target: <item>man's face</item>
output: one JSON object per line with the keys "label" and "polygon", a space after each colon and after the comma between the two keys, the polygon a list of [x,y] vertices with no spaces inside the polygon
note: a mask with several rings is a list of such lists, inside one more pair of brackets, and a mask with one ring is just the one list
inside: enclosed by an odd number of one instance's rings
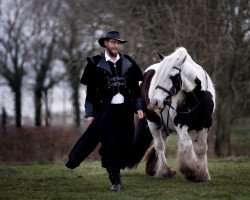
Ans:
{"label": "man's face", "polygon": [[104,43],[108,52],[110,56],[116,56],[120,50],[121,48],[121,43],[119,41],[112,39],[108,39],[110,40],[105,40]]}

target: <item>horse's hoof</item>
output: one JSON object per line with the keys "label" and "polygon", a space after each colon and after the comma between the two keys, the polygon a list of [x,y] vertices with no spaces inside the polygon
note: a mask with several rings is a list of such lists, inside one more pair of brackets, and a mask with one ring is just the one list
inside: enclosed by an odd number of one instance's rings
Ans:
{"label": "horse's hoof", "polygon": [[202,178],[195,175],[191,175],[189,176],[184,177],[189,181],[194,182],[206,182],[212,180],[208,177],[209,178],[205,177],[207,178],[203,177]]}
{"label": "horse's hoof", "polygon": [[163,174],[164,179],[165,178],[171,178],[175,176],[176,175],[176,171],[169,171]]}
{"label": "horse's hoof", "polygon": [[185,177],[188,181],[195,182],[201,182],[198,178],[197,180],[197,176],[191,175],[186,177]]}

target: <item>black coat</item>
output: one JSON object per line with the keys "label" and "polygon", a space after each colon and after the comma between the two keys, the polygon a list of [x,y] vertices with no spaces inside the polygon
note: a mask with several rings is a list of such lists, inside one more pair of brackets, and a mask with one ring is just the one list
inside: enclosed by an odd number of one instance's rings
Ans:
{"label": "black coat", "polygon": [[119,92],[124,96],[126,104],[127,102],[134,104],[134,109],[137,110],[142,109],[142,103],[141,92],[139,87],[138,82],[142,80],[142,73],[140,69],[132,58],[127,55],[120,54],[120,58],[117,62],[115,68],[113,63],[105,60],[104,52],[100,55],[98,55],[88,59],[88,63],[85,69],[80,82],[87,85],[87,92],[85,106],[86,117],[91,116],[95,116],[99,113],[103,106],[110,102],[112,98],[118,91],[118,87],[110,87],[108,80],[116,76],[125,78],[126,85],[122,86],[119,86]]}
{"label": "black coat", "polygon": [[[87,85],[87,92],[85,104],[86,117],[92,116],[96,118],[94,121],[80,138],[74,146],[69,155],[69,160],[66,166],[70,168],[75,168],[93,151],[99,142],[101,142],[102,146],[100,150],[100,154],[102,157],[102,164],[105,168],[105,159],[119,159],[122,168],[125,168],[132,150],[134,135],[134,111],[142,109],[142,101],[141,94],[138,82],[142,80],[142,73],[140,69],[130,56],[120,54],[120,58],[116,64],[116,70],[113,66],[113,63],[105,60],[104,54],[88,59],[88,63],[82,76],[81,83]],[[112,97],[119,91],[124,97],[124,104],[119,105],[114,105],[110,104]],[[112,78],[114,77],[123,77],[122,84],[118,87],[113,85]]]}

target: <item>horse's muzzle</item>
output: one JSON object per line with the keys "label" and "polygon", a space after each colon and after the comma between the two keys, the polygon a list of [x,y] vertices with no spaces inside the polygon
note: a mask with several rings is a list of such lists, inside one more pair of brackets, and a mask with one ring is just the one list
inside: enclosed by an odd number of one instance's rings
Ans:
{"label": "horse's muzzle", "polygon": [[152,100],[148,106],[148,109],[154,111],[164,108],[164,102],[160,101],[156,99],[155,99],[153,100]]}

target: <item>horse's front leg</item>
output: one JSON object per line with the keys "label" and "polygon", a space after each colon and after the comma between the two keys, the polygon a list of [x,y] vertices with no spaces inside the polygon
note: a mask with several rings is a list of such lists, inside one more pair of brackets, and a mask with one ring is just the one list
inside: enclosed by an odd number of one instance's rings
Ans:
{"label": "horse's front leg", "polygon": [[171,170],[166,161],[165,152],[165,143],[166,137],[163,137],[161,133],[161,129],[159,129],[158,125],[152,122],[148,121],[148,124],[153,137],[154,146],[151,147],[148,151],[145,156],[146,172],[149,175],[154,176],[159,178],[172,177],[176,174],[176,172]]}
{"label": "horse's front leg", "polygon": [[186,126],[181,126],[183,127],[177,126],[179,127],[175,127],[177,132],[179,136],[178,147],[177,162],[179,171],[182,173],[187,180],[198,182],[202,181],[206,181],[210,180],[210,177],[208,173],[207,168],[206,155],[205,155],[207,147],[205,143],[205,137],[206,137],[203,132],[199,137],[195,143],[198,143],[194,145],[188,133],[188,127]]}
{"label": "horse's front leg", "polygon": [[193,143],[194,147],[194,150],[196,154],[197,158],[199,162],[199,170],[197,173],[197,179],[199,179],[199,181],[207,181],[211,180],[211,178],[208,170],[207,153],[208,146],[207,143],[208,129],[205,128],[200,131],[196,132],[196,136]]}

